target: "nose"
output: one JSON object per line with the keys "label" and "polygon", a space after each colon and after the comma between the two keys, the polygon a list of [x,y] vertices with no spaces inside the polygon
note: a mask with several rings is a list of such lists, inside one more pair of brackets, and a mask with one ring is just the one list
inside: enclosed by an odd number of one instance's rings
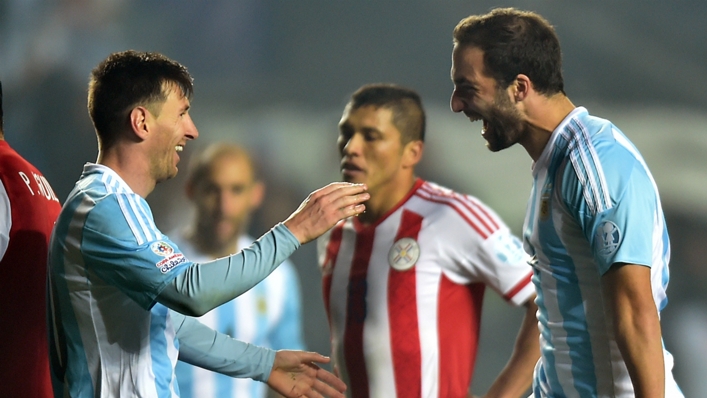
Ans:
{"label": "nose", "polygon": [[362,134],[355,133],[349,137],[347,141],[343,142],[342,151],[342,155],[349,155],[360,154],[360,150],[363,140]]}
{"label": "nose", "polygon": [[187,113],[188,114],[184,115],[188,117],[185,135],[188,140],[193,140],[199,137],[199,133],[190,115]]}
{"label": "nose", "polygon": [[453,112],[458,113],[464,110],[465,105],[463,100],[459,97],[457,92],[455,88],[452,93],[450,100],[450,107]]}

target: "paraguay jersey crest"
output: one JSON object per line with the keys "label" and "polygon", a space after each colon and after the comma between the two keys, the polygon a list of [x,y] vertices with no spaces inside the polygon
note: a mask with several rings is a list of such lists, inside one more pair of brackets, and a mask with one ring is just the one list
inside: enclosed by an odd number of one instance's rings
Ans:
{"label": "paraguay jersey crest", "polygon": [[418,242],[412,238],[407,237],[400,239],[394,243],[388,254],[388,262],[391,267],[399,271],[404,271],[413,267],[417,262],[420,256],[420,248]]}

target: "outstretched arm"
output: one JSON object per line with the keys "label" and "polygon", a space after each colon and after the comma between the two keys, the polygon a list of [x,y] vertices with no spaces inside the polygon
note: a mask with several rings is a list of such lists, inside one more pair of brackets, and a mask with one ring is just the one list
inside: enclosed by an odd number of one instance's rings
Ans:
{"label": "outstretched arm", "polygon": [[369,198],[365,185],[345,183],[332,183],[312,193],[288,219],[265,234],[252,245],[231,256],[200,264],[195,263],[179,275],[160,292],[157,301],[174,310],[190,316],[199,316],[247,291],[266,277],[301,245],[308,242],[324,233],[341,219],[360,214],[366,207],[361,203]]}
{"label": "outstretched arm", "polygon": [[602,277],[602,292],[604,296],[605,310],[612,320],[615,337],[620,351],[628,370],[637,398],[664,397],[665,385],[665,374],[661,328],[657,309],[652,295],[650,267],[632,264],[616,263]]}
{"label": "outstretched arm", "polygon": [[525,304],[526,312],[518,334],[516,340],[513,352],[508,362],[489,389],[485,396],[486,398],[497,397],[521,397],[531,387],[534,368],[540,356],[539,345],[539,331],[536,318],[537,306],[534,302],[535,294]]}

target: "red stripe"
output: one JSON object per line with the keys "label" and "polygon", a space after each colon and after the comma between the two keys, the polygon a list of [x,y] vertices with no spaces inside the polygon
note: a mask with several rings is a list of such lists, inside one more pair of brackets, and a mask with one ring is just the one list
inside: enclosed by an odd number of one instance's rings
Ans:
{"label": "red stripe", "polygon": [[442,200],[436,198],[423,196],[418,194],[417,196],[425,200],[436,203],[444,204],[450,207],[456,211],[483,239],[487,239],[490,234],[480,228],[480,226],[471,219],[461,210],[453,203],[451,203],[448,199]]}
{"label": "red stripe", "polygon": [[[388,310],[393,366],[397,397],[421,397],[421,349],[417,311],[416,278],[415,266],[401,272],[391,267],[389,271],[388,284]],[[422,223],[423,218],[419,215],[407,210],[403,210],[402,219],[395,239],[396,243],[401,238],[410,238],[417,239]]]}
{"label": "red stripe", "polygon": [[332,330],[331,326],[330,299],[332,279],[333,271],[337,258],[342,239],[344,221],[332,229],[326,249],[325,258],[321,266],[323,275],[322,280],[323,298],[325,310],[329,322],[330,330]]}
{"label": "red stripe", "polygon": [[[494,216],[485,209],[483,205],[475,201],[470,197],[451,191],[447,192],[434,189],[426,184],[420,190],[432,196],[430,197],[419,196],[424,199],[438,203],[444,203],[452,207],[475,229],[485,238],[489,235],[493,234],[499,227]],[[466,215],[462,213],[458,207],[454,205],[452,201],[457,202],[473,215],[475,220],[488,230],[488,234],[481,233],[478,225],[474,224]],[[490,226],[486,220],[490,221]],[[481,213],[484,217],[480,216]]]}
{"label": "red stripe", "polygon": [[484,283],[476,283],[468,285],[460,285],[453,282],[442,273],[439,290],[438,303],[439,373],[439,397],[460,398],[467,397],[468,391],[473,373],[477,351],[482,307],[485,287]]}
{"label": "red stripe", "polygon": [[518,283],[509,291],[503,296],[505,300],[509,301],[520,291],[531,282],[531,280],[533,273],[531,272],[523,279]]}
{"label": "red stripe", "polygon": [[369,387],[363,347],[363,328],[366,315],[367,271],[372,251],[375,233],[375,228],[365,228],[357,232],[354,253],[349,276],[347,298],[346,325],[344,333],[344,355],[349,377],[351,396],[355,398],[369,398]]}

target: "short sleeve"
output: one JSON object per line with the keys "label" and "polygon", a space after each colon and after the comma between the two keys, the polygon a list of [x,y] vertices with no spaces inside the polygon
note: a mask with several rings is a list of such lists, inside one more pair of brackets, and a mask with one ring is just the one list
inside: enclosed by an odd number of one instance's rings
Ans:
{"label": "short sleeve", "polygon": [[160,291],[180,273],[192,264],[180,251],[178,247],[165,236],[154,226],[149,208],[142,198],[131,197],[132,203],[137,205],[131,207],[120,200],[115,194],[96,204],[87,217],[83,231],[81,249],[89,274],[94,273],[105,282],[118,288],[145,309],[152,308]]}
{"label": "short sleeve", "polygon": [[506,228],[498,230],[480,244],[476,255],[477,259],[473,264],[477,271],[480,278],[490,287],[505,299],[515,305],[523,305],[534,293],[534,288],[531,282],[532,270],[528,262],[528,256],[523,250],[521,241]]}
{"label": "short sleeve", "polygon": [[577,175],[577,171],[570,168],[564,173],[562,193],[566,204],[581,227],[584,234],[589,243],[600,274],[605,274],[614,263],[629,263],[650,266],[652,262],[652,236],[659,220],[655,219],[659,213],[657,191],[653,181],[644,164],[628,151],[618,145],[613,150],[604,152],[601,157],[600,181],[593,184],[588,181],[581,182]]}

